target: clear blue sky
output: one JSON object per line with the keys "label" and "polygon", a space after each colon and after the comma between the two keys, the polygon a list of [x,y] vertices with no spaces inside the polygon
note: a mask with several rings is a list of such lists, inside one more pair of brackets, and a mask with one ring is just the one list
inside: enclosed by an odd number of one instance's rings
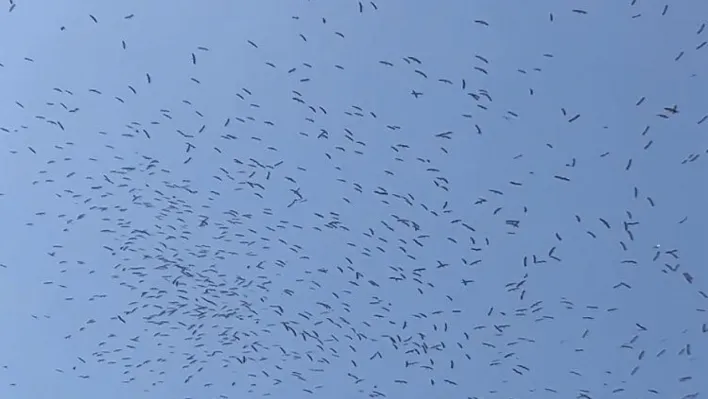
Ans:
{"label": "clear blue sky", "polygon": [[530,2],[380,0],[375,6],[354,1],[162,2],[16,2],[0,15],[0,151],[0,398],[366,398],[384,394],[387,398],[681,398],[705,390],[708,346],[707,250],[708,102],[708,32],[703,31],[708,3],[692,0],[668,4],[644,1]]}

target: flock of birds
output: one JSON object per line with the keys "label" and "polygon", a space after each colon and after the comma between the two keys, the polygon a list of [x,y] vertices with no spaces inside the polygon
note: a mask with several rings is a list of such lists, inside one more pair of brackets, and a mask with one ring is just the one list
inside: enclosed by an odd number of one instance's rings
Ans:
{"label": "flock of birds", "polygon": [[[701,231],[706,212],[671,204],[688,193],[666,191],[661,184],[706,176],[708,116],[658,94],[638,93],[620,110],[643,122],[639,127],[622,126],[547,87],[555,64],[575,54],[542,53],[526,66],[498,64],[503,55],[475,53],[471,47],[438,62],[413,50],[409,43],[388,49],[384,23],[398,19],[400,9],[419,5],[348,1],[323,11],[306,1],[297,15],[275,14],[262,36],[223,38],[194,10],[195,23],[174,22],[214,39],[194,45],[149,48],[159,33],[127,39],[140,23],[167,30],[173,12],[83,13],[49,28],[57,46],[72,46],[97,66],[69,61],[73,56],[32,54],[0,61],[0,73],[25,85],[28,74],[72,74],[72,83],[57,81],[47,88],[39,76],[30,94],[16,93],[1,127],[5,160],[0,202],[6,216],[0,282],[35,266],[7,255],[16,247],[42,261],[34,286],[23,287],[23,293],[57,300],[23,316],[73,354],[60,365],[35,361],[34,369],[47,368],[78,391],[97,376],[150,397],[219,398],[281,397],[374,398],[698,398],[705,379],[700,371],[708,333],[701,265],[697,241],[680,241],[681,231]],[[539,24],[604,24],[602,15],[568,6],[544,14]],[[471,16],[449,8],[447,18],[459,13],[480,40],[491,40],[513,22]],[[705,23],[695,23],[694,44],[661,61],[675,66],[704,56]],[[642,7],[634,0],[626,7],[629,21],[671,17],[671,6]],[[23,387],[9,362],[0,369],[0,381],[14,398]],[[10,0],[9,17],[29,19],[31,5]],[[701,81],[701,68],[680,76],[682,84]],[[466,74],[442,73],[460,58]],[[595,79],[592,70],[576,70],[577,79]],[[84,320],[67,331],[60,331],[73,317]],[[163,59],[159,69],[145,59]],[[62,61],[72,70],[56,71]],[[666,151],[672,141],[682,149]]]}

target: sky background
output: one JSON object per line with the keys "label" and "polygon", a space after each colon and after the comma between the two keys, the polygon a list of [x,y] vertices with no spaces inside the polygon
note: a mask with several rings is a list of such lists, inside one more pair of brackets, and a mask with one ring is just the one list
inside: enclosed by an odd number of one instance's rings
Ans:
{"label": "sky background", "polygon": [[648,1],[541,2],[380,0],[375,6],[354,1],[148,2],[14,2],[0,17],[0,216],[0,398],[371,398],[457,398],[680,397],[704,391],[708,332],[707,241],[708,111],[708,33],[703,30],[708,3],[692,0],[667,4]]}

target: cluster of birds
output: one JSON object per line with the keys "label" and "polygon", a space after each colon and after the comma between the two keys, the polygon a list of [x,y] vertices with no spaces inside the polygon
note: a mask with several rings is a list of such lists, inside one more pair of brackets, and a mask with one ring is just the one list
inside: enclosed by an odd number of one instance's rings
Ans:
{"label": "cluster of birds", "polygon": [[[46,31],[58,47],[91,60],[85,64],[55,50],[0,60],[0,73],[18,85],[1,126],[6,163],[0,186],[4,223],[0,279],[5,285],[34,268],[22,292],[42,299],[42,304],[17,316],[47,336],[56,337],[66,357],[52,365],[26,355],[37,374],[48,368],[60,386],[75,390],[71,397],[93,397],[84,383],[114,384],[117,397],[249,398],[253,397],[392,398],[603,398],[616,397],[699,398],[708,336],[700,243],[707,214],[698,204],[708,195],[686,183],[706,176],[708,113],[649,88],[628,95],[609,93],[625,120],[598,112],[600,99],[568,98],[554,76],[577,55],[559,45],[523,65],[503,60],[505,49],[476,54],[473,46],[493,48],[517,22],[502,16],[476,17],[467,5],[355,2],[327,5],[299,2],[281,9],[254,10],[234,25],[259,24],[259,36],[230,35],[208,19],[241,11],[189,8],[193,21],[182,21],[170,11],[80,12]],[[422,19],[458,21],[477,36],[466,49],[436,60],[443,43],[401,43],[404,33],[429,34],[403,11],[413,7]],[[676,76],[671,87],[701,86],[703,70],[685,67],[691,56],[700,67],[706,43],[705,23],[683,22],[697,44],[655,62],[675,69],[659,76]],[[574,25],[602,29],[612,17],[559,4],[552,12],[525,15],[559,36]],[[652,30],[671,16],[672,6],[643,7],[636,1],[616,6],[629,13],[618,25],[647,19]],[[0,391],[15,398],[35,376],[22,377],[1,356]],[[7,21],[30,21],[35,6],[11,1]],[[607,79],[589,67],[569,72],[573,79]],[[191,39],[175,40],[170,29],[188,29]],[[640,36],[628,39],[637,46],[650,46]],[[44,86],[52,75],[68,77]],[[32,91],[20,93],[32,78]]]}

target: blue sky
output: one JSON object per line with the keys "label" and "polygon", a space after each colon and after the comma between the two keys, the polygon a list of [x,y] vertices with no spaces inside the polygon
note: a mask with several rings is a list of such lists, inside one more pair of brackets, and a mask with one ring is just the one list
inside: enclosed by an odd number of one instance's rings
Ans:
{"label": "blue sky", "polygon": [[0,396],[15,398],[358,398],[362,397],[415,398],[683,397],[703,391],[706,347],[706,211],[707,139],[705,3],[593,2],[408,2],[393,0],[377,3],[302,1],[201,4],[179,0],[161,6],[142,2],[36,4],[17,1],[0,17],[1,51],[0,230]]}

